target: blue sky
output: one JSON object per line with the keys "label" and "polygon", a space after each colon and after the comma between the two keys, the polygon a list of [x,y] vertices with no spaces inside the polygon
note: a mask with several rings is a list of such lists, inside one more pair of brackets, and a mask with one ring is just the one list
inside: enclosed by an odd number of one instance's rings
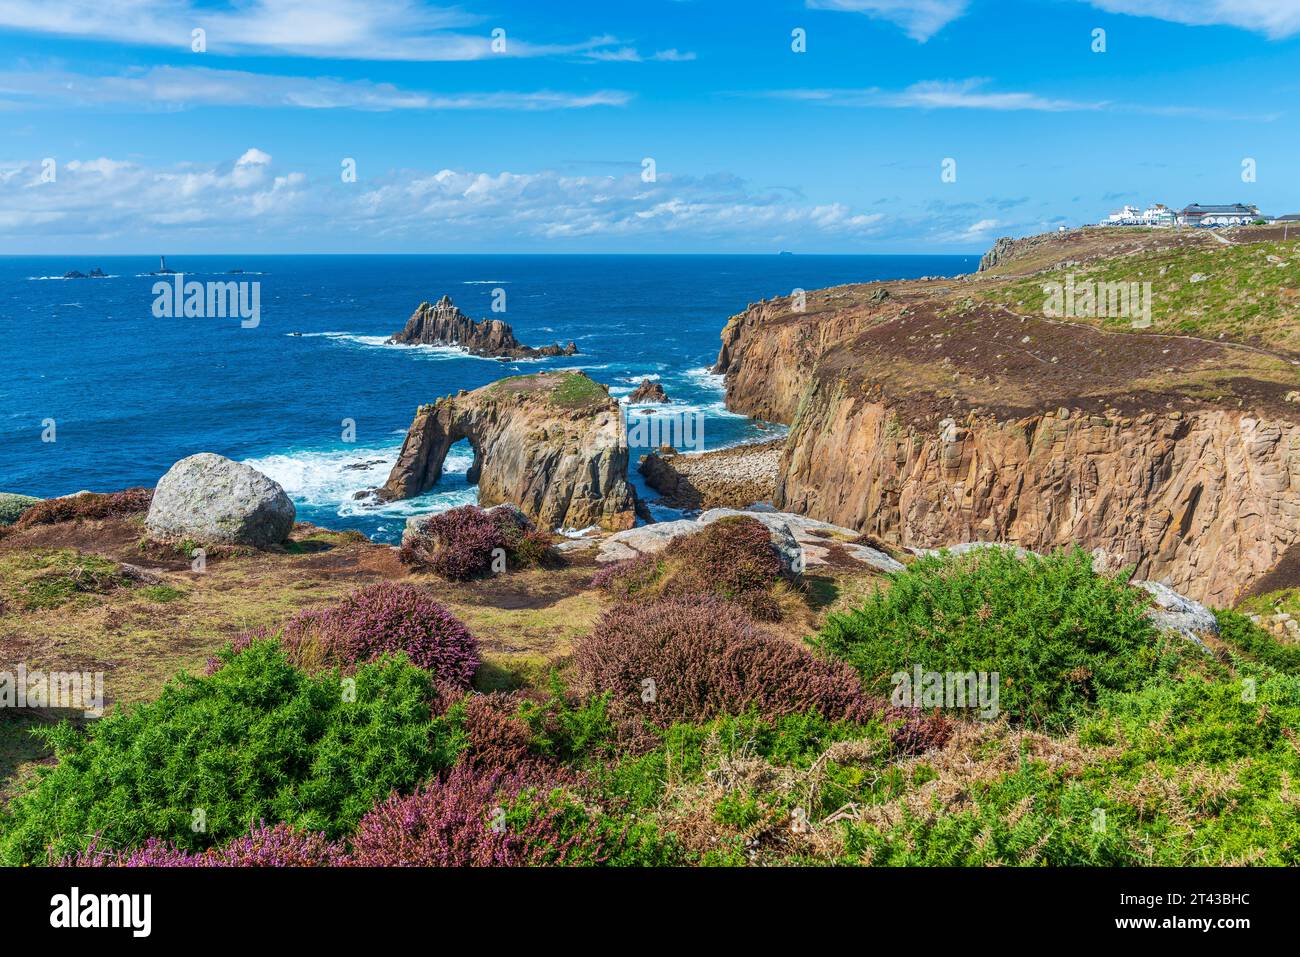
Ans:
{"label": "blue sky", "polygon": [[[468,1],[452,8],[404,0],[245,0],[237,4],[166,0],[0,0],[0,253],[399,252],[979,252],[1000,235],[1020,235],[1093,221],[1122,203],[1254,202],[1270,214],[1300,211],[1293,166],[1300,142],[1290,109],[1300,86],[1300,0],[817,0],[782,2],[640,0],[636,3]],[[806,52],[791,50],[794,29],[806,30]],[[942,181],[942,163],[956,160],[956,181]],[[356,160],[356,182],[340,176],[346,158]],[[1245,158],[1255,160],[1256,181],[1242,182]],[[206,50],[191,50],[196,27],[205,30]],[[493,30],[504,30],[505,51],[492,49]],[[1093,52],[1096,29],[1105,30],[1105,52]],[[653,183],[642,172],[646,158],[654,159]]]}

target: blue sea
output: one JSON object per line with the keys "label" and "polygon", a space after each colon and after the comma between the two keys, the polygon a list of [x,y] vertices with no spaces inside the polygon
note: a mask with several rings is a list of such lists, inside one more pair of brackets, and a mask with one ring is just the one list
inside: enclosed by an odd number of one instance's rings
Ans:
{"label": "blue sea", "polygon": [[[0,490],[43,496],[151,485],[180,457],[207,450],[249,463],[279,481],[297,504],[299,519],[334,528],[355,528],[380,541],[397,541],[406,517],[476,501],[476,490],[464,477],[472,458],[467,444],[452,451],[441,486],[423,497],[376,508],[358,503],[353,493],[383,484],[418,405],[461,389],[472,389],[504,376],[553,369],[581,369],[623,397],[644,377],[659,380],[673,402],[665,411],[702,413],[706,449],[780,435],[780,427],[732,414],[724,407],[721,377],[711,374],[726,318],[760,299],[839,284],[971,272],[979,260],[970,256],[652,256],[612,255],[267,256],[209,255],[169,257],[167,265],[190,280],[260,282],[260,324],[244,329],[238,318],[154,318],[155,257],[76,257],[0,258]],[[575,340],[579,356],[508,363],[469,356],[456,349],[384,345],[423,300],[433,301],[445,294],[474,319],[504,318],[521,342],[535,346]],[[99,266],[109,279],[63,280],[70,269],[88,273]],[[504,290],[506,311],[492,312],[493,290]],[[355,422],[355,441],[345,441],[345,419]],[[640,493],[648,494],[635,471],[636,448],[631,473]],[[42,439],[52,418],[55,441]]]}

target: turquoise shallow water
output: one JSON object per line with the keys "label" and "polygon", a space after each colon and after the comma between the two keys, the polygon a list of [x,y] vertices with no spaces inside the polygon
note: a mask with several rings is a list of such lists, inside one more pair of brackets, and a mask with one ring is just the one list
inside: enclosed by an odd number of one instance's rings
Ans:
{"label": "turquoise shallow water", "polygon": [[[469,449],[453,450],[442,484],[427,496],[377,509],[360,506],[352,494],[383,482],[417,406],[462,388],[471,389],[503,376],[547,369],[580,368],[624,397],[642,377],[658,378],[673,401],[667,411],[702,414],[704,447],[714,448],[778,434],[780,429],[726,412],[719,378],[709,373],[726,318],[761,298],[843,283],[970,272],[979,260],[963,256],[228,256],[172,257],[167,264],[193,280],[260,282],[260,324],[243,329],[238,319],[154,317],[153,257],[0,258],[0,490],[45,496],[152,484],[177,458],[210,450],[253,464],[282,483],[298,505],[300,519],[395,541],[406,516],[475,501],[476,490],[465,481]],[[458,351],[383,345],[421,302],[447,293],[472,318],[503,317],[527,345],[576,340],[581,355],[510,364],[468,356]],[[62,280],[64,272],[102,267],[108,279]],[[506,313],[492,313],[493,290],[505,290]],[[54,419],[56,442],[42,442],[43,421]],[[344,419],[355,421],[355,442],[344,441]]]}

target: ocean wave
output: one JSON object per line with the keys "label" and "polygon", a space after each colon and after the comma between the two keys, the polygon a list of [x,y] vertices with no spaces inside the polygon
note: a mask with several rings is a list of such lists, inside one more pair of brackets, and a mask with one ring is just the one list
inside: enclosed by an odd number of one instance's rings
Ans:
{"label": "ocean wave", "polygon": [[400,445],[380,448],[356,448],[300,451],[249,458],[243,461],[279,483],[296,504],[310,508],[333,509],[338,516],[403,516],[443,510],[477,500],[477,487],[463,485],[465,474],[473,460],[472,451],[453,447],[444,462],[444,473],[449,487],[412,499],[378,505],[355,499],[355,494],[381,486],[399,457]]}
{"label": "ocean wave", "polygon": [[601,370],[610,368],[608,364],[592,364],[590,365],[578,365],[558,367],[546,370],[551,373],[570,372],[576,372],[590,370]]}
{"label": "ocean wave", "polygon": [[[81,281],[81,280],[63,275],[52,275],[50,276],[31,276],[27,277],[28,281]],[[94,277],[84,276],[83,279],[110,279],[121,278],[116,274],[107,274],[102,276]]]}
{"label": "ocean wave", "polygon": [[511,284],[510,281],[486,280],[474,280],[470,281],[461,281],[461,284],[472,285],[504,285]]}
{"label": "ocean wave", "polygon": [[459,346],[443,345],[415,344],[411,345],[388,342],[389,336],[381,335],[363,335],[334,331],[320,332],[286,333],[285,336],[308,338],[325,338],[334,342],[366,348],[407,351],[422,359],[441,360],[465,358],[494,362],[499,361],[491,357],[477,356]]}
{"label": "ocean wave", "polygon": [[725,375],[713,372],[712,367],[698,367],[686,370],[681,374],[686,378],[694,382],[701,387],[725,392]]}

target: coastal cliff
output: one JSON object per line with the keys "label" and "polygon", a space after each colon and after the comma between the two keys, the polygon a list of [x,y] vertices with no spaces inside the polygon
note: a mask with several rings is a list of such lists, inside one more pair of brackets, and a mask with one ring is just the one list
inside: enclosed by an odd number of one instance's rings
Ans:
{"label": "coastal cliff", "polygon": [[[1271,329],[1275,342],[1232,343],[1226,322],[1213,337],[1173,335],[1181,316],[1158,303],[1151,328],[1134,329],[1130,321],[1046,318],[1032,290],[1059,275],[1059,267],[1104,270],[1114,266],[1104,236],[1069,234],[1046,242],[1000,243],[989,269],[1032,275],[1027,285],[984,275],[898,283],[840,287],[807,294],[805,312],[786,299],[755,304],[726,323],[717,368],[725,376],[729,409],[791,424],[772,497],[777,507],[862,531],[898,545],[926,548],[967,541],[1009,541],[1040,552],[1077,543],[1110,569],[1134,566],[1138,577],[1161,580],[1198,599],[1229,605],[1265,581],[1273,588],[1291,585],[1300,556],[1300,359],[1290,351],[1287,328]],[[1165,295],[1175,297],[1210,237],[1124,238],[1126,267],[1139,278],[1165,279]],[[1229,279],[1234,254],[1231,250],[1216,266]]]}
{"label": "coastal cliff", "polygon": [[628,458],[618,403],[609,397],[607,389],[580,372],[514,376],[419,408],[388,481],[375,494],[386,501],[415,497],[433,488],[441,477],[443,463],[452,443],[468,438],[475,453],[468,480],[478,485],[480,506],[487,507],[506,502],[516,505],[532,520],[544,528],[583,528],[596,525],[608,530],[622,530],[635,525],[636,495],[626,478]]}
{"label": "coastal cliff", "polygon": [[486,319],[477,322],[462,313],[445,294],[436,304],[422,302],[412,315],[401,332],[395,334],[388,340],[390,344],[457,346],[474,355],[504,359],[536,358],[573,355],[577,353],[576,343],[570,342],[567,346],[553,345],[537,348],[523,345],[516,339],[510,326],[502,320]]}

